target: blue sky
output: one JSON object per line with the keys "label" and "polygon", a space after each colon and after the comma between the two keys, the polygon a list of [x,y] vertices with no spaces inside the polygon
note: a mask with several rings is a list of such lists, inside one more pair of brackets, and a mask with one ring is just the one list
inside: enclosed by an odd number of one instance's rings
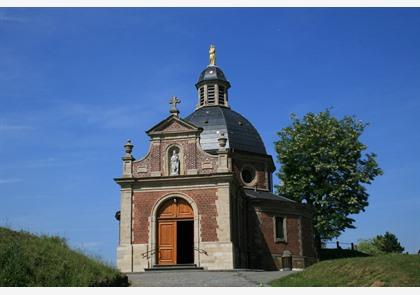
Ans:
{"label": "blue sky", "polygon": [[420,9],[262,9],[24,9],[0,9],[0,224],[39,233],[57,234],[66,237],[73,246],[114,263],[119,227],[113,216],[119,208],[119,189],[112,179],[121,175],[123,146],[128,137],[134,141],[134,156],[140,158],[148,150],[148,139],[144,132],[168,115],[170,97],[176,94],[182,101],[179,107],[183,117],[192,112],[196,103],[195,83],[200,72],[208,63],[208,46],[212,43],[217,45],[217,61],[231,82],[230,103],[233,109],[247,117],[261,133],[270,154],[275,155],[273,142],[277,140],[276,132],[290,123],[290,114],[294,112],[301,116],[308,112],[318,112],[332,106],[334,116],[354,115],[371,124],[361,139],[376,154],[384,173],[369,187],[370,203],[365,212],[356,216],[356,229],[346,231],[338,240],[345,242],[353,242],[390,231],[396,234],[408,252],[420,250],[420,136],[418,119],[420,112]]}

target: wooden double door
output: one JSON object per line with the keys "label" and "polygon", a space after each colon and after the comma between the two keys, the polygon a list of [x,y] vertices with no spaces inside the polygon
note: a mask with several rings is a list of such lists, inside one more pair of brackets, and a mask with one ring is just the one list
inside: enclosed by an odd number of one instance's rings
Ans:
{"label": "wooden double door", "polygon": [[194,263],[194,216],[192,208],[184,199],[178,198],[173,198],[164,203],[158,212],[157,241],[157,264],[162,265],[189,264]]}

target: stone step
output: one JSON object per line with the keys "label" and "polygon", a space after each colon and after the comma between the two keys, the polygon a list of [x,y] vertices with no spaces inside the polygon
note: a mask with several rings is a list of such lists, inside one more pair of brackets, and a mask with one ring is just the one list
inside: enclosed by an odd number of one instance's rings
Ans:
{"label": "stone step", "polygon": [[197,267],[197,265],[195,264],[179,264],[175,265],[154,265],[154,266],[150,268],[146,268],[145,271],[167,271],[186,270],[203,270],[203,268],[201,267]]}

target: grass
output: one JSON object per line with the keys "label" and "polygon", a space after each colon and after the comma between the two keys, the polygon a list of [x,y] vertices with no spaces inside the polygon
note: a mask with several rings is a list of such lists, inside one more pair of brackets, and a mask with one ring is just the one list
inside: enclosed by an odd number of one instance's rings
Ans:
{"label": "grass", "polygon": [[352,287],[381,286],[404,287],[420,287],[420,255],[389,254],[391,255],[386,255],[367,257],[348,258],[323,261],[313,265],[301,272],[271,282],[271,286],[294,287]]}
{"label": "grass", "polygon": [[367,257],[371,256],[367,254],[356,250],[344,249],[320,249],[319,251],[319,255],[320,261],[335,259],[345,258],[362,257]]}
{"label": "grass", "polygon": [[17,232],[6,228],[0,227],[0,286],[73,286],[127,286],[128,282],[126,277],[113,267],[98,260],[88,257],[81,252],[70,249],[64,239],[54,236],[38,236],[23,231]]}

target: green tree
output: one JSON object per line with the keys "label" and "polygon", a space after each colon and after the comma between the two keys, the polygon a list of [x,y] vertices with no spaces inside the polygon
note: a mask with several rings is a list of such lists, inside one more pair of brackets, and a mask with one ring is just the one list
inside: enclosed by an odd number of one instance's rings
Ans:
{"label": "green tree", "polygon": [[397,238],[395,235],[389,232],[387,232],[383,235],[379,235],[375,237],[372,241],[372,243],[376,248],[385,253],[401,253],[404,251],[404,247],[402,247]]}
{"label": "green tree", "polygon": [[367,147],[360,142],[360,138],[367,125],[354,117],[346,116],[340,120],[331,116],[330,111],[327,110],[318,114],[308,113],[301,120],[295,114],[291,116],[292,124],[278,132],[279,139],[276,143],[277,158],[281,166],[277,175],[280,179],[280,184],[277,188],[278,193],[299,202],[309,204],[315,209],[314,218],[314,227],[317,246],[320,248],[322,240],[327,240],[336,237],[347,228],[354,228],[353,224],[354,220],[348,215],[360,213],[368,204],[368,194],[363,184],[371,184],[375,177],[382,174],[382,170],[378,166],[375,153],[363,153]]}
{"label": "green tree", "polygon": [[383,235],[378,235],[372,239],[358,241],[360,242],[357,245],[357,250],[361,252],[375,256],[384,254],[389,253],[401,253],[404,251],[404,247],[402,247],[397,238],[394,234],[387,232]]}
{"label": "green tree", "polygon": [[361,252],[374,256],[378,256],[379,255],[384,254],[384,252],[380,250],[379,250],[377,246],[373,244],[373,239],[369,239],[367,240],[360,240],[356,246],[356,249]]}

